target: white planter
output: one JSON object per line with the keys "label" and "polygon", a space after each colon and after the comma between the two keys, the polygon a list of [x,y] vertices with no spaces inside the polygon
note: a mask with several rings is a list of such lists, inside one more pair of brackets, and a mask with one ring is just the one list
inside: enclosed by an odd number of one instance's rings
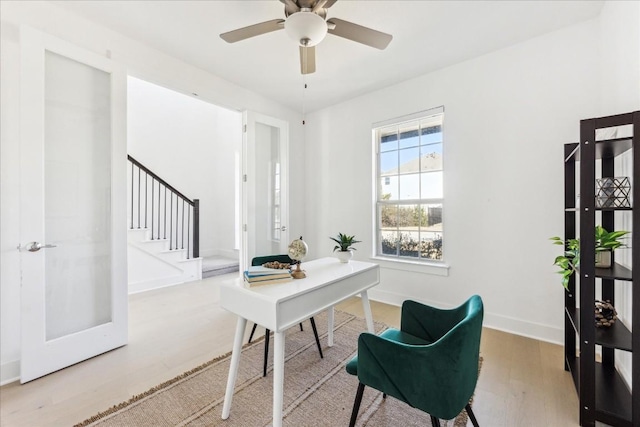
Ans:
{"label": "white planter", "polygon": [[335,252],[336,256],[340,261],[342,263],[348,263],[352,257],[354,253],[350,250],[348,251],[341,251]]}
{"label": "white planter", "polygon": [[611,251],[607,250],[608,251],[600,251],[596,252],[595,263],[595,267],[598,268],[610,268],[611,266]]}

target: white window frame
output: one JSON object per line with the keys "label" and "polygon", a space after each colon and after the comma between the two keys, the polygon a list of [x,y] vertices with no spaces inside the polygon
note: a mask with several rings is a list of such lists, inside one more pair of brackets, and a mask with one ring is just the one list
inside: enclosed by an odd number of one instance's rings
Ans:
{"label": "white window frame", "polygon": [[[374,177],[373,182],[373,239],[375,243],[373,247],[373,258],[380,261],[390,261],[389,267],[394,269],[393,264],[402,264],[402,268],[413,265],[418,267],[410,270],[432,273],[442,275],[448,275],[448,266],[445,261],[444,219],[442,223],[442,259],[434,259],[422,257],[404,256],[398,254],[384,254],[382,249],[380,223],[380,217],[381,207],[385,205],[417,205],[440,204],[444,212],[445,199],[444,194],[438,198],[419,198],[408,200],[395,200],[386,202],[381,199],[382,193],[381,181],[384,177],[380,170],[380,154],[381,150],[380,137],[380,131],[385,128],[398,125],[408,124],[412,122],[420,121],[441,115],[442,139],[442,175],[444,181],[444,153],[445,149],[444,122],[444,108],[443,106],[380,122],[374,123],[372,127]],[[424,270],[424,266],[436,268]],[[398,170],[398,178],[402,175]],[[400,156],[400,146],[398,152]]]}

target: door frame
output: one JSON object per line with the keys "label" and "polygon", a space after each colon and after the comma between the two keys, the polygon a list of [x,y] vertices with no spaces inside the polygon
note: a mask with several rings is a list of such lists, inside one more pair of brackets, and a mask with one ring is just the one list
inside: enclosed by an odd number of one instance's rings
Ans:
{"label": "door frame", "polygon": [[250,246],[248,237],[250,232],[256,229],[256,217],[255,212],[250,212],[250,200],[255,197],[255,160],[251,153],[252,148],[256,142],[256,136],[255,127],[256,123],[262,123],[280,129],[281,189],[281,224],[286,226],[286,230],[282,232],[281,249],[286,249],[289,241],[289,122],[248,110],[243,110],[243,138],[241,150],[241,209],[240,270],[241,276],[250,264],[249,254]]}
{"label": "door frame", "polygon": [[20,185],[21,205],[20,238],[21,246],[29,242],[44,242],[44,123],[44,81],[45,51],[49,51],[109,73],[111,78],[111,205],[111,278],[112,316],[110,322],[46,342],[45,283],[45,250],[33,253],[21,250],[20,262],[21,274],[21,354],[20,381],[24,383],[126,344],[128,339],[128,328],[126,211],[126,69],[107,58],[27,26],[20,27],[21,61],[20,106]]}

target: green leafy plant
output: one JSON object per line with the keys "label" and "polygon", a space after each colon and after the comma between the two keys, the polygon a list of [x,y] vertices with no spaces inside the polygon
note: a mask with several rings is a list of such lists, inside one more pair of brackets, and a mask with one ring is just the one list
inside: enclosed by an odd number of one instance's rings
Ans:
{"label": "green leafy plant", "polygon": [[[576,272],[580,264],[580,243],[579,239],[570,239],[565,242],[559,237],[555,236],[550,238],[554,244],[565,246],[564,254],[556,257],[554,264],[562,269],[558,272],[562,277],[561,282],[564,288],[568,290],[569,279],[574,272]],[[595,229],[595,252],[612,251],[625,245],[619,240],[629,233],[629,231],[615,231],[609,232],[599,225]]]}
{"label": "green leafy plant", "polygon": [[331,237],[329,238],[339,244],[335,246],[333,250],[334,252],[339,249],[340,251],[345,252],[351,250],[357,250],[351,246],[356,243],[360,243],[361,241],[355,240],[355,236],[349,236],[345,234],[339,233],[337,238]]}
{"label": "green leafy plant", "polygon": [[566,243],[559,237],[555,236],[550,238],[553,242],[553,244],[565,246],[564,254],[556,257],[554,263],[554,264],[562,269],[557,272],[563,276],[561,282],[564,288],[568,291],[569,280],[572,274],[576,271],[580,263],[580,243],[578,239],[569,239]]}
{"label": "green leafy plant", "polygon": [[610,250],[612,251],[619,248],[625,244],[618,240],[630,232],[628,231],[616,231],[608,232],[602,227],[599,225],[596,227],[595,244],[597,252],[602,251]]}

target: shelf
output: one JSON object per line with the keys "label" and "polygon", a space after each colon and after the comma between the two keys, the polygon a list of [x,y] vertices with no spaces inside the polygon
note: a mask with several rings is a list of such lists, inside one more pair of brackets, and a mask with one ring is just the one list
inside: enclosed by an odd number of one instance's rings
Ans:
{"label": "shelf", "polygon": [[608,279],[627,281],[632,281],[632,271],[629,269],[619,264],[614,263],[611,268],[595,268],[595,278]]}
{"label": "shelf", "polygon": [[570,374],[571,374],[574,385],[579,396],[580,391],[579,388],[579,357],[577,357],[573,359],[565,358],[566,365],[567,367],[568,365]]}
{"label": "shelf", "polygon": [[[612,268],[596,268],[593,256],[589,256],[589,262],[582,262],[581,268],[571,280],[572,293],[564,295],[565,361],[564,369],[571,373],[578,394],[581,425],[589,426],[604,424],[619,427],[640,427],[640,391],[633,396],[629,384],[639,376],[640,370],[639,355],[640,327],[630,331],[630,326],[618,320],[610,327],[597,327],[595,321],[595,295],[601,289],[602,300],[608,298],[629,311],[635,327],[640,315],[640,289],[631,289],[626,286],[635,286],[632,271],[640,272],[640,258],[632,251],[625,266],[616,263],[624,258],[612,253]],[[595,243],[592,236],[594,226],[599,223],[612,231],[622,224],[631,229],[639,221],[640,213],[629,207],[596,207],[598,190],[596,183],[597,178],[628,175],[629,180],[640,186],[640,148],[635,150],[634,143],[640,141],[640,110],[628,113],[580,120],[580,141],[564,145],[564,241],[571,237],[585,237],[581,249],[584,254],[595,254]],[[627,299],[615,298],[614,281],[631,294],[632,309]],[[640,234],[633,233],[630,246],[640,248]],[[635,135],[597,141],[597,136],[618,135]],[[575,306],[579,300],[582,311]],[[620,372],[625,372],[624,380]],[[632,190],[637,194],[638,187]]]}
{"label": "shelf", "polygon": [[[627,351],[632,351],[632,342],[631,331],[618,319],[610,328],[595,328],[595,343],[604,347]],[[568,308],[565,308],[565,312],[572,324],[575,331],[579,336],[580,326],[580,308],[572,309]]]}
{"label": "shelf", "polygon": [[596,207],[595,210],[598,211],[633,211],[633,207],[614,207],[600,208]]}
{"label": "shelf", "polygon": [[[633,148],[633,138],[631,137],[612,139],[608,140],[596,141],[596,159],[602,159],[613,158]],[[580,161],[580,149],[577,143],[569,144],[573,151],[565,158],[565,162],[572,161]]]}
{"label": "shelf", "polygon": [[629,269],[619,264],[614,263],[611,268],[595,268],[595,277],[605,279],[611,279],[627,281],[632,281],[632,271]]}
{"label": "shelf", "polygon": [[596,419],[611,424],[632,426],[631,422],[632,416],[632,402],[631,393],[618,372],[614,367],[595,362],[596,380]]}
{"label": "shelf", "polygon": [[[614,367],[595,362],[596,392],[596,419],[603,422],[613,425],[627,426],[632,427],[631,419],[632,396],[624,381]],[[579,380],[580,376],[579,357],[572,359],[566,359],[566,364],[569,368],[576,389],[579,394]]]}
{"label": "shelf", "polygon": [[620,138],[600,141],[596,141],[596,159],[612,158],[617,156],[633,148],[633,138],[629,137],[624,138]]}
{"label": "shelf", "polygon": [[[596,207],[595,210],[598,211],[633,211],[633,207],[612,207],[600,208]],[[578,212],[580,208],[565,208],[565,212]]]}

